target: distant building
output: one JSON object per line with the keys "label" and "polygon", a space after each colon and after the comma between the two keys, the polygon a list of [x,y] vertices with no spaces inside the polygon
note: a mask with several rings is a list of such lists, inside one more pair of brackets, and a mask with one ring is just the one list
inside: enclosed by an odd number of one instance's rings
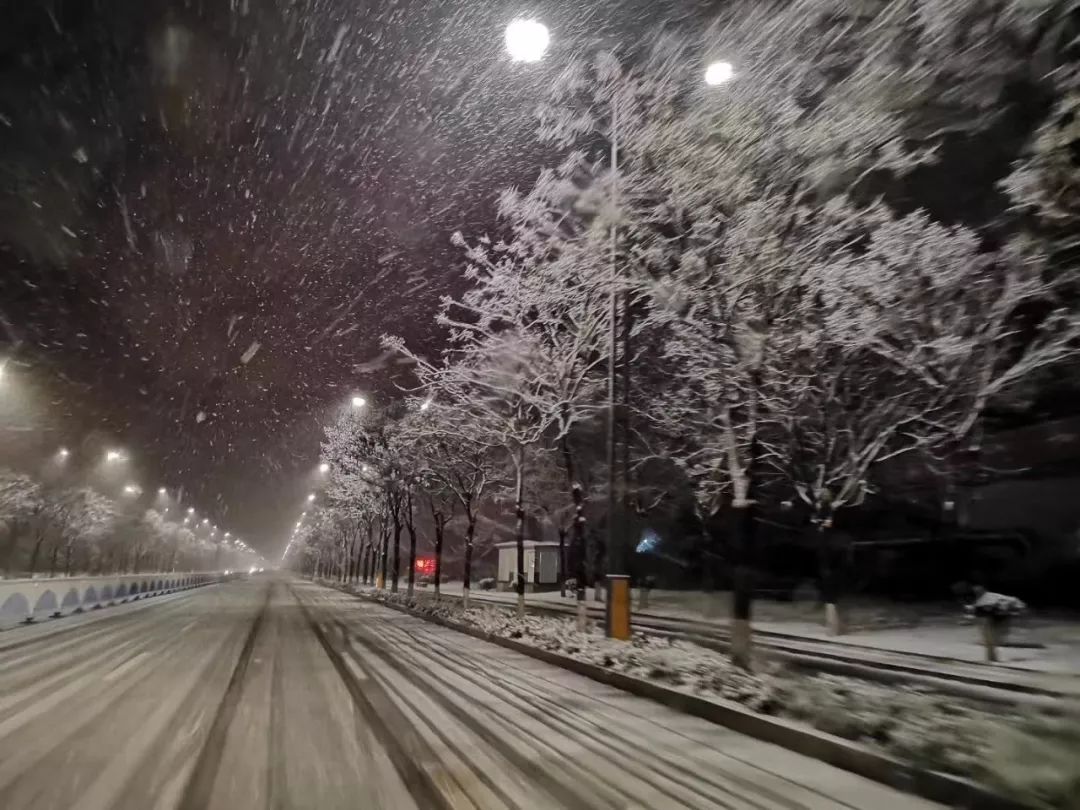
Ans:
{"label": "distant building", "polygon": [[[559,586],[558,580],[559,564],[559,547],[558,542],[524,541],[524,568],[527,591],[553,590]],[[499,590],[513,590],[514,579],[517,569],[517,543],[512,541],[495,544],[498,551],[498,563],[497,586]]]}

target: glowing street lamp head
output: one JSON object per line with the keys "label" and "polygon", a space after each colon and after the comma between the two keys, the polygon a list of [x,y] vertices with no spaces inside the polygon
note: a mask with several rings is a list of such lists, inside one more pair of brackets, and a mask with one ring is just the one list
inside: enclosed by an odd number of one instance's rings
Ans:
{"label": "glowing street lamp head", "polygon": [[208,518],[204,518],[202,521],[203,526],[204,525],[207,525],[209,522]]}
{"label": "glowing street lamp head", "polygon": [[507,26],[505,34],[505,42],[506,48],[512,60],[530,63],[539,61],[547,50],[550,40],[550,35],[546,26],[536,20],[524,19],[518,19],[513,21]]}
{"label": "glowing street lamp head", "polygon": [[70,456],[70,451],[65,447],[60,447],[58,451],[58,455],[61,459],[65,459]]}
{"label": "glowing street lamp head", "polygon": [[708,65],[705,72],[705,80],[706,84],[713,86],[721,85],[732,79],[735,76],[733,67],[730,62],[721,61],[717,61]]}
{"label": "glowing street lamp head", "polygon": [[311,493],[307,496],[307,500],[309,503],[315,501],[316,497],[315,493]]}
{"label": "glowing street lamp head", "polygon": [[163,496],[167,494],[167,491],[165,487],[160,487],[158,491],[159,495]]}
{"label": "glowing street lamp head", "polygon": [[123,490],[125,494],[132,495],[136,495],[141,492],[140,488],[134,484],[126,484]]}
{"label": "glowing street lamp head", "polygon": [[188,514],[194,514],[195,510],[194,507],[189,507],[187,510]]}
{"label": "glowing street lamp head", "polygon": [[427,411],[431,407],[432,403],[432,399],[428,398],[429,399],[424,400],[420,406],[420,411]]}
{"label": "glowing street lamp head", "polygon": [[351,406],[358,409],[364,407],[366,401],[364,397],[358,395],[354,395],[351,399]]}
{"label": "glowing street lamp head", "polygon": [[106,452],[105,457],[106,462],[116,462],[122,460],[124,457],[121,451],[113,449],[111,449]]}
{"label": "glowing street lamp head", "polygon": [[329,472],[330,468],[329,464],[325,462],[319,464],[319,471],[321,474],[325,474]]}

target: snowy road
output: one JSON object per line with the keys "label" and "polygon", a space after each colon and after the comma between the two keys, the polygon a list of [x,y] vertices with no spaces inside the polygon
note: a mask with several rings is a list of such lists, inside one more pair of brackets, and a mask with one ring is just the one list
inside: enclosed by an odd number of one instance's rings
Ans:
{"label": "snowy road", "polygon": [[29,628],[0,635],[0,806],[8,810],[99,810],[293,808],[420,808],[757,808],[913,808],[934,806],[791,752],[745,737],[512,652],[338,592],[298,581],[264,579],[204,589],[142,609],[84,619],[70,632]]}

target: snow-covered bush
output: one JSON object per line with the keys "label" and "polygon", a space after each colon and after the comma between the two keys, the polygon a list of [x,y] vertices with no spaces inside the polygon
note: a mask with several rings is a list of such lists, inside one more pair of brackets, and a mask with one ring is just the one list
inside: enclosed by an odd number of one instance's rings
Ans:
{"label": "snow-covered bush", "polygon": [[986,617],[1002,619],[1016,617],[1026,612],[1026,604],[1021,600],[1015,597],[993,592],[985,591],[977,595],[974,602],[966,608],[969,614],[979,617]]}

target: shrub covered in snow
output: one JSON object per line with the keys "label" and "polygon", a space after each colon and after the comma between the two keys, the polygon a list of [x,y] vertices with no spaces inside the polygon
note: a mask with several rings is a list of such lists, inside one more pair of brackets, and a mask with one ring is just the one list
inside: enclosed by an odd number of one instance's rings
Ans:
{"label": "shrub covered in snow", "polygon": [[982,591],[971,605],[967,606],[968,612],[979,617],[1004,618],[1011,618],[1021,615],[1026,609],[1025,602],[1015,597],[987,591]]}

